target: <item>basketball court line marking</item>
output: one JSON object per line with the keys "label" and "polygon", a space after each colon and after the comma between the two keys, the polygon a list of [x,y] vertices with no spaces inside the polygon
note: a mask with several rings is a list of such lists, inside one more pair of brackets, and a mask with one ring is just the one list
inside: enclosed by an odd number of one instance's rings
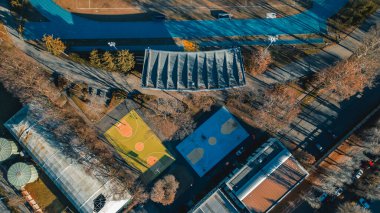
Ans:
{"label": "basketball court line marking", "polygon": [[[143,156],[139,156],[142,155],[138,152],[144,152],[145,148],[142,150],[136,150],[134,146],[129,147],[132,149],[126,148],[129,150],[127,152],[124,146],[127,146],[131,144],[135,145],[140,142],[149,147],[149,140],[158,140],[162,145],[162,142],[155,134],[151,128],[147,126],[148,130],[142,133],[148,136],[142,140],[144,141],[139,141],[135,142],[133,137],[138,135],[140,127],[139,120],[143,118],[139,117],[132,115],[128,117],[122,117],[125,118],[116,122],[112,127],[118,128],[117,125],[120,124],[122,125],[126,123],[130,125],[132,129],[133,135],[129,137],[126,137],[121,135],[124,140],[116,140],[113,138],[108,138],[114,142],[113,146],[114,146],[116,150],[126,157],[131,159],[134,162],[131,166],[138,170],[142,170],[134,164],[144,167],[148,171],[152,171],[152,167],[156,167],[157,171],[153,173],[158,174],[168,165],[160,163],[161,158],[165,156],[169,158],[173,161],[175,160],[169,153],[165,152],[155,151],[143,154]],[[128,155],[129,151],[133,151],[138,155],[136,156],[132,156]],[[135,129],[131,124],[131,119],[135,121]],[[142,125],[147,124],[143,121]],[[119,131],[118,134],[122,134]],[[154,159],[154,161],[150,160]]]}
{"label": "basketball court line marking", "polygon": [[[129,139],[129,138],[133,138],[137,133],[139,128],[139,122],[138,124],[137,119],[133,119],[135,122],[136,126],[135,130],[132,125],[125,121],[123,121],[127,123],[131,126],[132,130],[132,135],[129,137],[123,137]],[[121,121],[123,120],[119,120],[112,126],[114,126],[119,129],[117,126],[118,123],[119,125],[119,123],[123,125],[125,124]]]}

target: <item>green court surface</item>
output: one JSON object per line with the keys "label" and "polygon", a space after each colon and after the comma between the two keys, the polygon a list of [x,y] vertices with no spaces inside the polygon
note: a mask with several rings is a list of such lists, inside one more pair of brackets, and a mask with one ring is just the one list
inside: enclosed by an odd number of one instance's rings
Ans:
{"label": "green court surface", "polygon": [[127,163],[141,172],[145,181],[149,181],[153,179],[166,169],[170,165],[174,162],[174,159],[163,145],[160,140],[143,120],[137,113],[136,111],[132,110],[109,129],[104,134],[107,140],[114,146],[116,150]]}

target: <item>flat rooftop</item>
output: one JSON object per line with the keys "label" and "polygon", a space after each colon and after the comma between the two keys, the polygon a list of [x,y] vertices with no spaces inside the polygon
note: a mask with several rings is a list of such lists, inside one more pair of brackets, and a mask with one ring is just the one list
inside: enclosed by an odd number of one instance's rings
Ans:
{"label": "flat rooftop", "polygon": [[210,195],[199,204],[198,205],[194,210],[189,212],[196,213],[239,213],[239,212],[234,206],[231,202],[226,196],[219,188],[215,192]]}
{"label": "flat rooftop", "polygon": [[226,183],[227,187],[231,190],[249,211],[254,212],[267,212],[279,202],[289,192],[297,186],[308,174],[306,170],[302,167],[285,147],[276,139],[272,138],[261,147],[254,155],[250,157],[246,165],[235,173]]}

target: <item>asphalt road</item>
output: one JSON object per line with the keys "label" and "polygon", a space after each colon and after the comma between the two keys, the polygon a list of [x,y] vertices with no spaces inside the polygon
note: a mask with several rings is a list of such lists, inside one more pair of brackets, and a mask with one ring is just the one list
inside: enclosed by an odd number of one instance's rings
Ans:
{"label": "asphalt road", "polygon": [[29,0],[30,4],[38,10],[50,22],[27,22],[25,26],[25,38],[30,39],[40,39],[45,34],[52,34],[63,39],[94,39],[137,38],[179,38],[190,39],[212,37],[246,36],[261,35],[284,35],[307,34],[325,34],[327,31],[327,18],[332,16],[348,2],[348,0],[313,0],[313,4],[312,8],[296,15],[273,19],[263,19],[215,20],[181,21],[157,21],[123,22],[102,22],[89,19],[75,15],[55,4],[53,0]]}

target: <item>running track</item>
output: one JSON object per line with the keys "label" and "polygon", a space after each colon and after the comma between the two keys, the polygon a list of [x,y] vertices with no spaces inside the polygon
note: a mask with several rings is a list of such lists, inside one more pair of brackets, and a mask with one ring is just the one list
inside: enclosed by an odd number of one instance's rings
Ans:
{"label": "running track", "polygon": [[153,21],[137,22],[100,22],[84,18],[71,13],[60,7],[51,0],[28,0],[39,12],[49,20],[49,22],[30,22],[25,25],[25,39],[40,39],[45,34],[52,34],[63,39],[122,39],[145,38],[178,38],[193,39],[211,37],[245,36],[260,35],[266,35],[323,34],[327,32],[327,19],[333,15],[349,1],[347,0],[314,0],[312,8],[302,13],[292,16],[274,19],[255,19],[233,20],[216,20],[194,21],[175,21],[157,22]]}

